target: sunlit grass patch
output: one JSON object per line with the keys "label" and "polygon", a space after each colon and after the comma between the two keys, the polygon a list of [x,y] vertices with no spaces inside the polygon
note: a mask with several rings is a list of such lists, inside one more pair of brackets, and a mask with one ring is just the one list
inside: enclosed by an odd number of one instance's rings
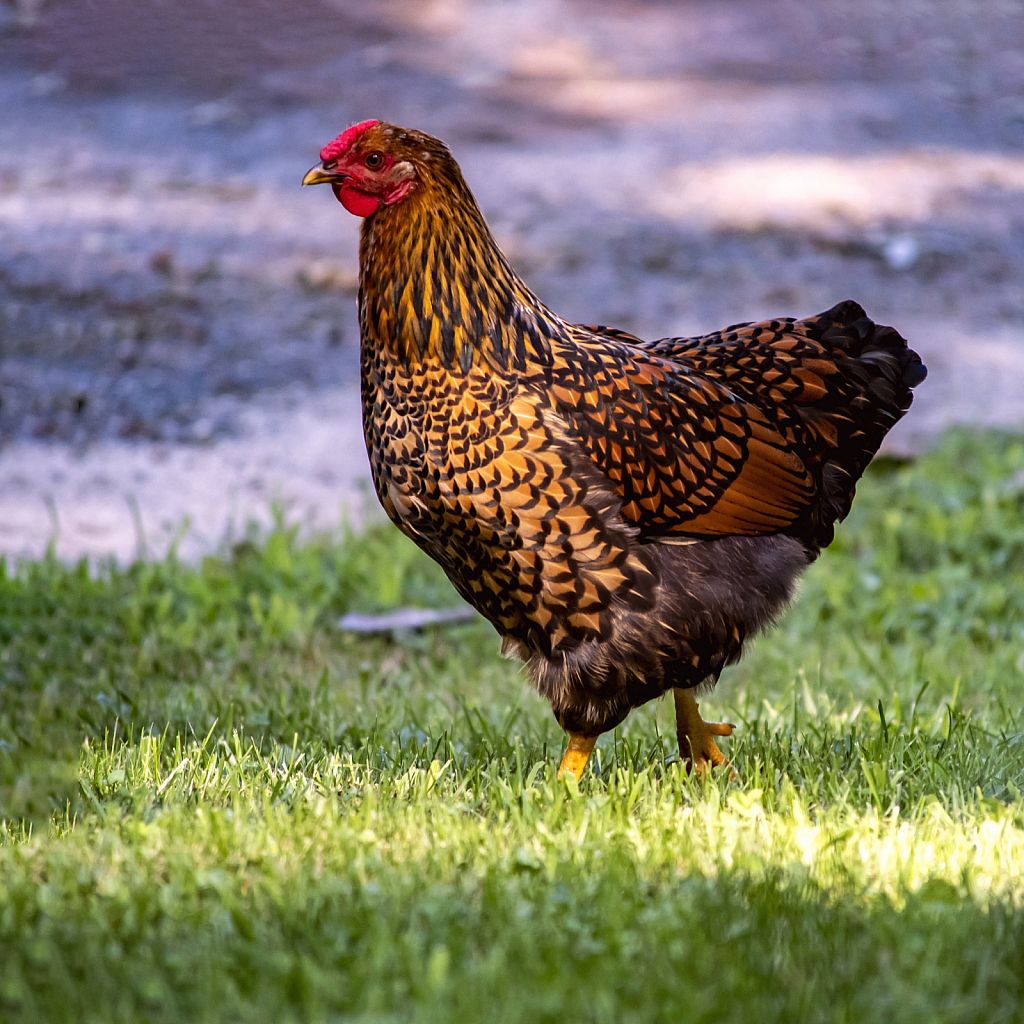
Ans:
{"label": "sunlit grass patch", "polygon": [[[244,833],[256,823],[280,844],[298,816],[330,824],[327,832],[376,851],[392,867],[440,858],[441,868],[457,866],[476,856],[554,877],[560,863],[589,861],[623,848],[640,873],[655,876],[666,870],[712,876],[736,867],[753,875],[791,874],[847,896],[885,895],[898,904],[924,884],[939,880],[980,900],[1003,899],[1016,903],[1024,893],[1024,801],[987,798],[978,790],[947,801],[933,794],[921,796],[910,809],[849,800],[850,789],[835,799],[814,803],[786,777],[769,787],[733,784],[723,772],[710,779],[694,779],[679,765],[621,764],[579,787],[574,780],[557,780],[547,761],[533,760],[520,744],[507,756],[483,762],[460,756],[443,737],[430,752],[413,742],[378,759],[373,753],[306,752],[275,744],[265,751],[235,735],[171,746],[158,736],[87,751],[82,766],[82,788],[98,819],[176,819],[179,830],[224,810]],[[761,781],[760,757],[749,772],[751,781]]]}
{"label": "sunlit grass patch", "polygon": [[1013,1019],[1022,994],[1024,805],[975,797],[952,812],[931,798],[905,813],[840,803],[813,809],[787,781],[773,791],[691,779],[677,766],[618,767],[576,789],[519,748],[510,757],[465,763],[449,748],[427,763],[422,747],[377,760],[273,746],[262,751],[234,736],[180,744],[152,738],[86,753],[82,777],[93,809],[83,822],[58,826],[44,839],[10,836],[0,848],[0,889],[5,910],[4,996],[26,1016],[65,1019],[68,986],[109,1019],[299,1018],[316,1019],[342,1012],[370,1019],[381,1013],[428,1020],[553,1020],[567,1013],[600,1020],[702,1019],[694,1004],[736,1021],[755,1011],[771,1020],[864,1018],[899,1003],[898,1020],[926,1020],[947,1006],[971,1019]]}

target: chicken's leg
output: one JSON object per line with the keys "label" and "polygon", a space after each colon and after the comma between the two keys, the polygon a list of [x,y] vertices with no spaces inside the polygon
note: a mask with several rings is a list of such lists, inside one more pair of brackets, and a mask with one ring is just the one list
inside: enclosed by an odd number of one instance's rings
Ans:
{"label": "chicken's leg", "polygon": [[730,736],[736,726],[728,723],[706,722],[700,716],[698,706],[690,690],[676,688],[674,692],[679,753],[690,768],[702,775],[710,767],[729,764],[727,760],[718,747],[713,736]]}
{"label": "chicken's leg", "polygon": [[570,733],[569,743],[562,760],[558,774],[560,778],[567,774],[573,775],[578,783],[589,759],[591,753],[596,743],[597,736],[588,737],[577,734]]}

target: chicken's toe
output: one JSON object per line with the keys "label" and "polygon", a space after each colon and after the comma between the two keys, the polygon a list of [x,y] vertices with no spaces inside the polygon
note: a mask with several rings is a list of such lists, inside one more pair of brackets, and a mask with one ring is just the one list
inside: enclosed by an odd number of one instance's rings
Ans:
{"label": "chicken's toe", "polygon": [[715,742],[713,736],[731,736],[736,726],[731,723],[707,722],[700,717],[698,705],[689,690],[676,689],[674,693],[677,719],[677,737],[680,756],[692,771],[702,774],[710,767],[729,765],[728,761]]}

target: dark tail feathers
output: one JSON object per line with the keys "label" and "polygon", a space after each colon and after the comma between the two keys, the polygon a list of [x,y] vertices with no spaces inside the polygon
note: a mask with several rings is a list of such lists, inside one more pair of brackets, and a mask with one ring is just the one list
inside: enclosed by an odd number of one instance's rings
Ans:
{"label": "dark tail feathers", "polygon": [[887,433],[911,406],[913,388],[925,379],[927,371],[918,354],[909,348],[905,339],[891,327],[878,325],[869,319],[858,303],[847,299],[819,316],[822,329],[820,339],[837,357],[840,352],[849,358],[836,360],[854,394],[847,391],[844,409],[835,411],[845,422],[840,445],[821,470],[825,498],[822,518],[818,525],[816,540],[823,548],[832,540],[834,522],[845,518],[853,499],[856,483],[877,451]]}
{"label": "dark tail feathers", "polygon": [[819,321],[832,323],[822,332],[821,339],[833,349],[839,349],[852,356],[870,359],[873,352],[883,353],[899,367],[900,375],[891,382],[907,389],[906,404],[900,406],[904,412],[909,408],[913,396],[908,392],[926,379],[927,371],[918,354],[909,348],[905,339],[892,327],[878,325],[868,318],[862,307],[854,300],[844,300],[820,315]]}

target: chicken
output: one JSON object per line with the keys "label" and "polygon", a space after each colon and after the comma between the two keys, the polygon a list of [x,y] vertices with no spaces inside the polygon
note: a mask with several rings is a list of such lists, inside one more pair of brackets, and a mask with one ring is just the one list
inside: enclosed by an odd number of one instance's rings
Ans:
{"label": "chicken", "polygon": [[702,720],[694,694],[709,691],[749,638],[772,623],[791,600],[796,578],[833,538],[834,524],[848,513],[856,483],[890,429],[906,411],[926,369],[896,330],[874,324],[854,301],[846,301],[815,317],[740,324],[703,337],[645,341],[610,327],[569,324],[539,301],[502,255],[455,161],[442,141],[372,119],[350,127],[321,150],[321,164],[307,172],[302,184],[328,183],[345,209],[362,219],[360,254],[361,383],[365,439],[378,499],[394,524],[441,565],[459,593],[491,622],[502,638],[503,654],[520,658],[570,740],[560,771],[580,777],[598,736],[620,724],[632,709],[674,690],[680,755],[699,770],[726,762],[715,741],[734,727]]}

